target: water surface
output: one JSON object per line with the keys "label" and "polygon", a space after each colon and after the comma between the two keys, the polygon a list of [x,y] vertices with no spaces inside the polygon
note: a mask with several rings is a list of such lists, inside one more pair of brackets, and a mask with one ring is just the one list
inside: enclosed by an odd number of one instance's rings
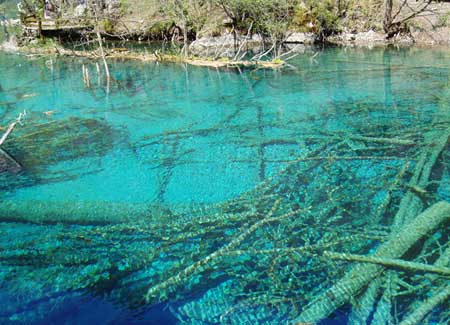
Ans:
{"label": "water surface", "polygon": [[[198,323],[278,323],[293,318],[295,306],[306,303],[298,297],[315,281],[327,283],[335,276],[330,265],[309,265],[301,271],[289,270],[289,259],[278,261],[272,256],[220,262],[214,269],[192,276],[173,290],[147,302],[143,298],[149,288],[229,242],[279,203],[287,212],[312,205],[311,220],[339,218],[339,228],[345,224],[383,232],[403,193],[401,187],[390,192],[390,183],[408,161],[407,170],[413,169],[418,146],[366,141],[360,137],[395,139],[418,143],[426,131],[449,121],[449,101],[450,53],[444,50],[410,49],[329,49],[306,50],[281,70],[220,70],[176,64],[146,63],[127,61],[110,63],[113,79],[108,89],[94,62],[76,58],[47,58],[0,53],[0,126],[5,127],[23,111],[27,115],[2,148],[23,167],[18,172],[10,166],[0,174],[0,275],[1,322],[44,323],[174,323],[178,321]],[[318,241],[329,231],[321,232],[309,221],[292,229],[282,222],[260,228],[234,249],[274,249]],[[448,164],[440,170],[443,180],[435,190],[434,200],[450,198]],[[275,291],[269,301],[250,303],[249,297],[262,298],[266,285]],[[353,246],[354,252],[363,252],[377,243],[373,240]],[[287,286],[287,272],[297,272],[296,285]],[[83,83],[82,64],[89,68],[90,86]],[[379,209],[388,195],[394,202],[381,213]],[[337,157],[321,165],[311,165],[324,157]],[[327,202],[337,202],[336,209],[325,213]],[[336,322],[344,322],[349,312],[344,309]],[[195,224],[207,215],[213,221]],[[192,221],[195,225],[188,229],[178,228]],[[222,225],[219,230],[208,230],[214,223]],[[244,212],[255,215],[254,219],[246,219]],[[229,213],[240,216],[225,221]],[[309,227],[309,236],[299,236]]]}

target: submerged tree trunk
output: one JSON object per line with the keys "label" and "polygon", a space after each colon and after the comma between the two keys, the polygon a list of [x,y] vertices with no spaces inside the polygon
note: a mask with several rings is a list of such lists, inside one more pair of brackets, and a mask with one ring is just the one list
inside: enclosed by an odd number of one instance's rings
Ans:
{"label": "submerged tree trunk", "polygon": [[[301,322],[315,322],[327,317],[335,310],[360,293],[361,289],[365,287],[383,271],[383,267],[375,264],[362,264],[355,267],[339,282],[319,296],[312,304],[305,309],[296,321]],[[419,215],[411,222],[399,230],[392,233],[388,241],[381,245],[372,256],[374,257],[397,258],[402,256],[418,241],[442,225],[450,220],[450,204],[446,202],[442,201],[437,203]]]}

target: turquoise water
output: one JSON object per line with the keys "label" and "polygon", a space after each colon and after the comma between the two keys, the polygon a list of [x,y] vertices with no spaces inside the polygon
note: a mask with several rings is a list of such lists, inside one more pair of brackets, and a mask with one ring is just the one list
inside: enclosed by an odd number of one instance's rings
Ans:
{"label": "turquoise water", "polygon": [[[346,270],[348,264],[295,260],[304,269],[294,270],[289,258],[266,256],[226,258],[210,269],[206,267],[145,302],[147,290],[230,242],[278,204],[286,211],[307,208],[307,221],[287,220],[264,225],[232,249],[255,250],[294,247],[352,233],[378,234],[348,247],[340,243],[335,251],[366,253],[378,244],[377,238],[385,234],[405,188],[390,186],[402,168],[412,171],[423,135],[427,130],[449,126],[450,54],[447,50],[407,49],[326,49],[307,50],[281,70],[221,70],[175,64],[145,63],[130,61],[110,63],[113,80],[108,88],[93,62],[68,58],[46,58],[0,53],[0,127],[5,127],[25,110],[23,125],[18,125],[2,148],[22,166],[17,172],[8,161],[0,174],[0,297],[3,307],[0,313],[0,322],[85,324],[90,323],[280,323],[296,317],[296,310],[306,303],[306,293],[318,293]],[[448,157],[444,154],[438,173],[443,181],[433,187],[430,202],[450,199]],[[335,315],[335,322],[345,323],[350,312],[345,308]],[[83,83],[82,64],[90,70],[90,86]],[[363,138],[401,140],[408,144],[368,140]],[[258,301],[266,294],[272,298],[265,302]],[[380,210],[388,196],[391,202]]]}

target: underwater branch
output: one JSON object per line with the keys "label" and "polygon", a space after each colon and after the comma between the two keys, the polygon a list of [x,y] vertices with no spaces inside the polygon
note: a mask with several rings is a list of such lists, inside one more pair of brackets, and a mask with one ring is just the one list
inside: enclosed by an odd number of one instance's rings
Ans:
{"label": "underwater branch", "polygon": [[407,261],[400,259],[387,258],[344,253],[338,253],[329,251],[325,251],[323,256],[333,259],[354,262],[368,263],[381,265],[387,267],[399,268],[412,271],[418,271],[438,274],[447,276],[450,275],[450,268],[446,267],[439,267],[422,263]]}
{"label": "underwater branch", "polygon": [[[174,276],[169,278],[163,282],[151,287],[147,292],[145,296],[146,301],[148,302],[155,298],[162,291],[170,288],[178,284],[204,266],[226,255],[230,251],[234,250],[238,246],[248,237],[258,229],[267,224],[289,218],[301,212],[300,210],[296,210],[290,211],[279,216],[274,216],[278,209],[280,204],[281,199],[278,199],[264,218],[255,223],[233,240],[224,246],[208,255],[204,258],[187,267]],[[310,208],[305,209],[309,210]]]}
{"label": "underwater branch", "polygon": [[[313,322],[325,318],[356,295],[384,270],[383,266],[372,264],[365,264],[354,267],[343,279],[322,294],[309,305],[296,320],[299,322]],[[408,251],[414,244],[446,222],[450,221],[450,204],[444,201],[435,204],[416,217],[413,221],[403,227],[398,231],[393,233],[388,240],[388,241],[381,245],[374,254],[375,257],[394,258],[400,257]]]}
{"label": "underwater branch", "polygon": [[10,123],[6,131],[0,139],[0,146],[3,145],[3,144],[14,129],[17,124],[21,124],[23,122],[21,122],[23,117],[26,116],[26,111],[20,113],[16,120],[14,122]]}

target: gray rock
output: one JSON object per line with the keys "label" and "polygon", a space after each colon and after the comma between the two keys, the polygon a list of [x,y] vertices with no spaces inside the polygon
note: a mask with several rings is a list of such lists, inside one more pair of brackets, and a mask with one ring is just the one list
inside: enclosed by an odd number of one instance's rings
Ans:
{"label": "gray rock", "polygon": [[[191,53],[195,55],[203,56],[226,57],[234,56],[235,52],[235,47],[234,38],[233,34],[225,34],[220,36],[214,37],[203,37],[198,39],[191,43],[189,48]],[[237,35],[237,46],[238,48],[242,45],[241,51],[245,51],[254,48],[259,47],[263,39],[258,35],[254,35],[250,37],[243,36]]]}
{"label": "gray rock", "polygon": [[329,36],[327,39],[328,42],[347,45],[364,45],[371,46],[381,44],[385,44],[388,42],[385,34],[373,31],[374,30],[370,30],[366,32],[354,33],[348,32],[344,32],[340,34]]}
{"label": "gray rock", "polygon": [[355,42],[358,43],[385,43],[386,39],[386,35],[382,33],[376,32],[372,30],[355,34]]}
{"label": "gray rock", "polygon": [[79,4],[79,5],[75,7],[74,12],[74,16],[77,17],[82,17],[85,13],[85,12],[87,9],[87,5],[85,4]]}
{"label": "gray rock", "polygon": [[426,45],[450,45],[450,27],[440,27],[430,31],[414,30],[411,31],[411,35],[414,40],[415,44]]}
{"label": "gray rock", "polygon": [[306,33],[294,32],[286,39],[285,43],[289,43],[306,44],[313,44],[315,41],[315,34],[313,33]]}

